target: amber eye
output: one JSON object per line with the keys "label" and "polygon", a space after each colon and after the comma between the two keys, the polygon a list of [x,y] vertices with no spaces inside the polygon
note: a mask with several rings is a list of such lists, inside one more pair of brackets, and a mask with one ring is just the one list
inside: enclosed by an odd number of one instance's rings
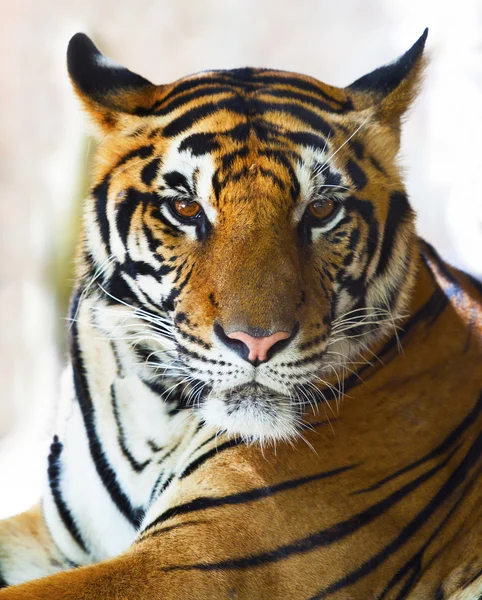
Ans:
{"label": "amber eye", "polygon": [[335,210],[336,206],[334,201],[331,199],[320,199],[310,203],[308,208],[310,215],[319,220],[324,220],[331,216]]}
{"label": "amber eye", "polygon": [[197,202],[184,199],[175,199],[172,203],[173,210],[180,216],[188,219],[197,217],[201,212],[201,206]]}

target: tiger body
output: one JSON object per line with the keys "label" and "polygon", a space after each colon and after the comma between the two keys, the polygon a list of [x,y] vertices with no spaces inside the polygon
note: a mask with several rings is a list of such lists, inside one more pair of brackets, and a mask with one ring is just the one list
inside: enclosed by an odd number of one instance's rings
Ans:
{"label": "tiger body", "polygon": [[[76,36],[69,52],[69,70],[77,92],[105,136],[97,152],[92,193],[85,206],[84,230],[78,253],[78,277],[71,308],[70,357],[41,507],[0,524],[0,598],[110,599],[115,598],[473,599],[482,597],[482,487],[481,470],[482,352],[482,288],[475,280],[445,264],[431,247],[418,238],[396,160],[401,119],[419,82],[424,37],[397,63],[378,70],[342,91],[297,74],[255,69],[206,72],[167,86],[156,86],[103,58],[85,36]],[[279,332],[284,334],[264,355],[259,344]]]}

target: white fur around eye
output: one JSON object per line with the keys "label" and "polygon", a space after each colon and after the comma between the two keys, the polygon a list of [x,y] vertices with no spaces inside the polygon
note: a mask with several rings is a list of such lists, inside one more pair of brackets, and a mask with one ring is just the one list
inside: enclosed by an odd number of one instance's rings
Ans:
{"label": "white fur around eye", "polygon": [[321,237],[325,233],[329,231],[335,227],[344,217],[346,213],[345,209],[342,205],[338,210],[331,220],[324,225],[320,227],[313,227],[311,231],[312,233],[312,238],[314,242]]}
{"label": "white fur around eye", "polygon": [[166,204],[166,202],[164,202],[161,207],[161,211],[163,215],[176,229],[180,230],[187,235],[190,239],[195,240],[197,239],[196,232],[196,225],[188,225],[176,219],[172,212]]}

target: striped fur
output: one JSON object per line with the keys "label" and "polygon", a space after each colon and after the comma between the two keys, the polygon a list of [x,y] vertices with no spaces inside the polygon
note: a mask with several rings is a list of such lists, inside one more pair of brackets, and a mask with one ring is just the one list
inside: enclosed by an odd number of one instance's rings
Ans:
{"label": "striped fur", "polygon": [[[41,506],[0,525],[0,599],[285,599],[474,599],[482,597],[482,431],[482,289],[479,283],[449,266],[418,236],[397,163],[401,117],[417,92],[426,33],[403,57],[341,90],[297,74],[258,69],[205,72],[159,87],[103,57],[84,35],[73,37],[67,62],[74,87],[102,135],[94,168],[92,193],[85,203],[83,236],[79,244],[77,282],[71,305],[70,356],[47,472],[48,485]],[[264,336],[277,331],[292,332],[266,363],[252,364],[227,334],[236,330]],[[201,212],[193,221],[180,218],[174,208],[177,199],[200,204]],[[330,201],[334,208],[326,219],[316,219],[309,203]]]}

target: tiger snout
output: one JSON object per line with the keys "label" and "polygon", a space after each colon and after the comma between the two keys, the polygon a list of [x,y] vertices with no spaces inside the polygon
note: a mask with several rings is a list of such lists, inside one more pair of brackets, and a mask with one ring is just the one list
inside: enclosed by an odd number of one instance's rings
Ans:
{"label": "tiger snout", "polygon": [[259,327],[247,327],[245,331],[234,331],[228,334],[219,323],[215,323],[215,333],[222,343],[235,352],[254,366],[267,362],[276,354],[286,348],[296,335],[299,329],[299,322],[289,331],[277,331],[272,333]]}

